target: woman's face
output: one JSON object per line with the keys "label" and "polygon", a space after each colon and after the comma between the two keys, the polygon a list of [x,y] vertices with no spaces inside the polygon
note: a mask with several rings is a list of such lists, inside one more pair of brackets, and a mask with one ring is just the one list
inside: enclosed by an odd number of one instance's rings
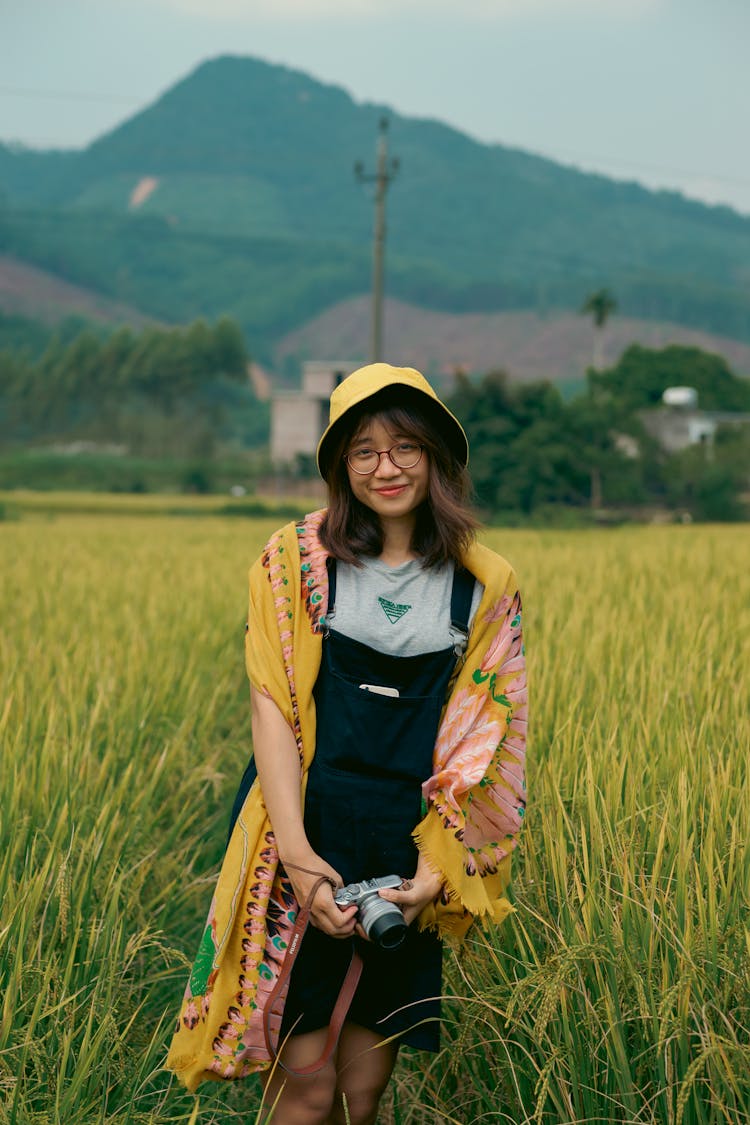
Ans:
{"label": "woman's face", "polygon": [[[361,475],[355,472],[347,462],[348,479],[352,492],[357,499],[384,520],[411,517],[428,495],[430,465],[428,451],[423,449],[421,458],[414,467],[406,469],[397,467],[386,454],[381,455],[377,469],[368,475]],[[384,451],[403,441],[417,444],[413,435],[388,429],[378,417],[366,420],[346,449],[347,454],[364,450]]]}

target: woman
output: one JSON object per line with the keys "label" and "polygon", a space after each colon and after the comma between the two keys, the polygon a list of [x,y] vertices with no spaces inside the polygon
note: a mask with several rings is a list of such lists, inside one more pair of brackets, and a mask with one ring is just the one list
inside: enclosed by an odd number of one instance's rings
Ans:
{"label": "woman", "polygon": [[[275,1125],[347,1121],[357,1125],[373,1122],[401,1042],[434,1050],[438,1040],[441,936],[463,937],[475,916],[501,921],[512,908],[503,896],[523,816],[526,695],[519,596],[513,571],[503,559],[474,542],[475,523],[468,507],[467,442],[460,425],[417,371],[375,363],[352,374],[332,394],[330,422],[318,447],[318,465],[329,489],[329,507],[277,532],[252,570],[246,656],[252,692],[254,760],[235,803],[236,818],[204,936],[190,979],[168,1064],[192,1090],[205,1078],[239,1077],[268,1067],[279,1043],[281,1065],[272,1067],[265,1089]],[[359,880],[397,876],[378,898],[402,910],[407,934],[397,949],[383,949],[364,931],[356,905],[340,906],[333,889]],[[332,1013],[347,971],[353,945],[364,963],[358,985],[343,1001],[343,1027]],[[309,905],[311,925],[300,942],[292,930],[301,904]]]}

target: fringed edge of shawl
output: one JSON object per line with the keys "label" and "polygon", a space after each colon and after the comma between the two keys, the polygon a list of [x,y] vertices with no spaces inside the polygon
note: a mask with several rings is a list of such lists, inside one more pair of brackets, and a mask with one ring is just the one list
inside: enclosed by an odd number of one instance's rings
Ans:
{"label": "fringed edge of shawl", "polygon": [[488,919],[499,925],[515,909],[503,893],[510,880],[511,855],[504,858],[495,874],[468,876],[464,868],[464,848],[462,843],[454,837],[450,838],[450,847],[446,850],[446,831],[436,810],[432,807],[412,834],[420,853],[430,868],[443,880],[445,893],[449,901],[445,904],[439,901],[427,905],[418,917],[420,930],[433,930],[446,937],[462,941],[474,920]]}

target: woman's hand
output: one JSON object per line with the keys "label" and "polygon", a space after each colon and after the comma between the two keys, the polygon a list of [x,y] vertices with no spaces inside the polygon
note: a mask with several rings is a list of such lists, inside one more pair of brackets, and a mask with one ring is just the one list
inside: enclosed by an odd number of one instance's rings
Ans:
{"label": "woman's hand", "polygon": [[427,904],[435,900],[440,893],[443,881],[426,863],[420,855],[415,875],[410,879],[406,879],[400,889],[385,889],[378,891],[381,897],[399,906],[403,913],[407,925],[411,924]]}
{"label": "woman's hand", "polygon": [[[354,933],[357,911],[357,906],[352,906],[342,909],[334,902],[331,885],[325,882],[317,889],[310,912],[310,921],[317,928],[334,938],[348,938]],[[312,850],[284,866],[300,907],[304,905],[313,887],[321,875],[327,875],[333,880],[337,888],[342,886],[343,882],[339,873]]]}

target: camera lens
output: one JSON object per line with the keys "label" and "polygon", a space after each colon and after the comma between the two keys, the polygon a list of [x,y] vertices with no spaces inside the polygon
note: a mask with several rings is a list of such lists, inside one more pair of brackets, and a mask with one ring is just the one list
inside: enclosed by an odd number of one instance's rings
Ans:
{"label": "camera lens", "polygon": [[383,899],[376,893],[364,896],[360,903],[360,921],[363,928],[370,939],[384,949],[396,949],[404,939],[407,927],[402,913],[399,907]]}
{"label": "camera lens", "polygon": [[397,915],[388,914],[380,916],[373,921],[369,930],[369,936],[371,940],[382,948],[388,950],[397,948],[403,942],[407,927],[402,914],[399,910]]}

